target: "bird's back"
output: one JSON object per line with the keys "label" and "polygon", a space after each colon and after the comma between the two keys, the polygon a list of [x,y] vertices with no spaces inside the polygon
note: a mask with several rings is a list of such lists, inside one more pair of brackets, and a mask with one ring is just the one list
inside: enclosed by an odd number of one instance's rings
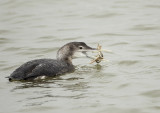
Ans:
{"label": "bird's back", "polygon": [[33,60],[25,63],[18,68],[10,75],[9,80],[22,80],[33,79],[40,76],[53,76],[60,75],[65,73],[74,71],[74,67],[73,65],[61,60],[47,59],[39,59],[37,60]]}

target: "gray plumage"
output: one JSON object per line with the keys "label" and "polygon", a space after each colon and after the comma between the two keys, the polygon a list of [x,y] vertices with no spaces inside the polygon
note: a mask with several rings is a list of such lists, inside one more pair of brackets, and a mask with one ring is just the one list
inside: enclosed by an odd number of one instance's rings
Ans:
{"label": "gray plumage", "polygon": [[30,61],[27,62],[22,65],[18,68],[8,77],[9,79],[9,81],[16,80],[26,80],[35,79],[36,77],[43,76],[47,76],[52,77],[63,74],[69,72],[73,72],[75,69],[73,63],[72,65],[72,60],[75,56],[76,52],[80,52],[86,55],[86,51],[90,50],[94,50],[94,49],[88,46],[83,42],[72,42],[70,43],[69,43],[60,48],[57,53],[57,59],[38,59]]}

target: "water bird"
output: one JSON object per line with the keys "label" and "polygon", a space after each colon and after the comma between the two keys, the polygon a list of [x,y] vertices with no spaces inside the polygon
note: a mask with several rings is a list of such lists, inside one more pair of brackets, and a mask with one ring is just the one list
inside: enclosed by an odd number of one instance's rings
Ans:
{"label": "water bird", "polygon": [[13,72],[9,77],[6,77],[10,80],[8,81],[14,81],[29,80],[33,80],[42,77],[55,77],[55,76],[64,74],[69,72],[73,72],[75,69],[74,65],[72,63],[72,59],[80,57],[89,57],[87,53],[89,51],[94,51],[98,49],[90,47],[83,42],[71,42],[66,44],[59,49],[57,53],[56,59],[38,59],[29,61],[23,64],[14,71]]}

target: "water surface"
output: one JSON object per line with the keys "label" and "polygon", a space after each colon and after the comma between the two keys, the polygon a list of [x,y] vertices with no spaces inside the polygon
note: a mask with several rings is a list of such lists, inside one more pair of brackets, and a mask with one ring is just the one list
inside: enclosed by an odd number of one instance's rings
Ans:
{"label": "water surface", "polygon": [[[160,112],[160,29],[160,0],[79,0],[35,0],[7,0],[3,1],[1,0],[0,3],[0,58],[0,69],[1,73],[0,82],[0,99],[1,113],[54,113],[83,113],[107,113],[156,113]],[[104,53],[105,58],[111,61],[109,62],[104,62],[99,65],[93,64],[89,64],[89,59],[78,59],[74,61],[76,68],[75,72],[45,81],[27,82],[9,82],[5,77],[9,75],[15,69],[23,63],[29,60],[44,58],[55,58],[57,50],[63,45],[72,41],[85,41],[89,46],[96,47],[98,42],[105,48],[114,51],[111,53]]]}

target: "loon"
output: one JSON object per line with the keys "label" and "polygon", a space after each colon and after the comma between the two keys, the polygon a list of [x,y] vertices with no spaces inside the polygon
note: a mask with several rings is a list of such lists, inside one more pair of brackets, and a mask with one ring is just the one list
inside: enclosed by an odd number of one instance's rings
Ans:
{"label": "loon", "polygon": [[75,69],[74,65],[72,63],[72,59],[80,57],[85,57],[83,56],[90,57],[87,55],[87,51],[93,51],[97,49],[93,48],[92,48],[87,45],[83,42],[71,42],[66,44],[59,49],[57,53],[57,59],[38,59],[29,61],[23,64],[18,68],[8,77],[6,78],[9,78],[9,81],[14,81],[29,80],[33,80],[39,77],[45,76],[48,77],[55,77],[55,76],[64,74],[69,72],[73,72]]}

